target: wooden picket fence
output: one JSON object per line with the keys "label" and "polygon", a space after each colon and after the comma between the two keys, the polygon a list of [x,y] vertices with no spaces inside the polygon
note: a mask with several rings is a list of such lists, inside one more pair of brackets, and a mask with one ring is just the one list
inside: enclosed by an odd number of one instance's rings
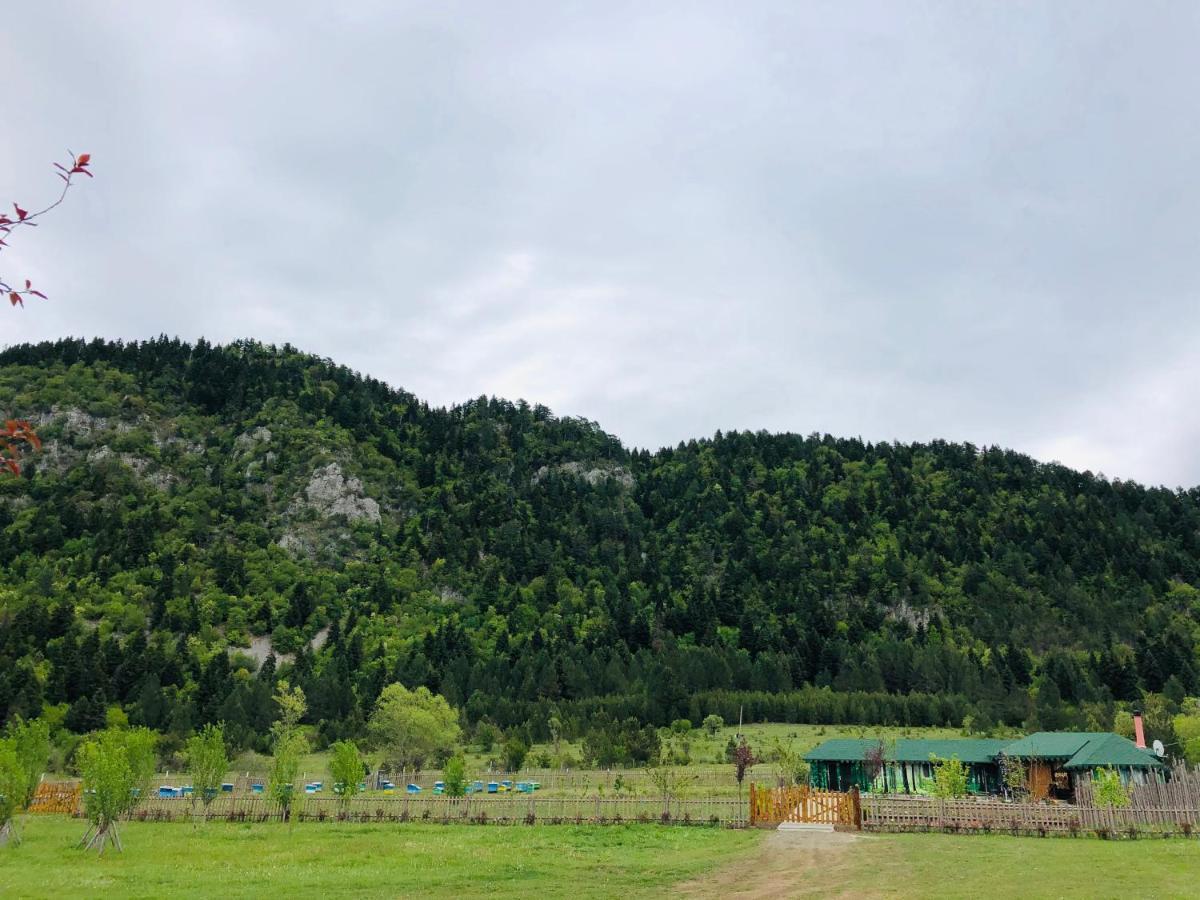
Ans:
{"label": "wooden picket fence", "polygon": [[798,786],[765,788],[751,783],[750,794],[750,824],[756,826],[776,826],[783,823],[812,824],[821,824],[847,828],[859,828],[861,819],[858,791],[840,792],[812,788],[808,786]]}
{"label": "wooden picket fence", "polygon": [[[540,795],[564,795],[578,797],[615,794],[654,796],[659,792],[650,768],[574,769],[522,767],[518,772],[494,771],[476,771],[474,777],[485,782],[506,780],[535,781],[541,785]],[[736,798],[738,792],[727,765],[697,764],[688,767],[689,793],[695,796],[706,796]],[[410,783],[418,784],[426,791],[431,791],[435,782],[445,780],[444,772],[436,767],[418,771],[386,771],[374,772],[364,780],[370,790],[379,790],[385,778],[400,789]],[[261,765],[253,771],[238,770],[226,773],[222,780],[233,785],[233,794],[251,793],[251,785],[265,783],[269,778],[267,769]],[[157,773],[151,786],[189,784],[190,780],[186,772]],[[328,780],[328,772],[319,770],[314,772],[302,772],[298,781],[302,784],[310,780]]]}
{"label": "wooden picket fence", "polygon": [[1016,834],[1071,834],[1090,833],[1105,837],[1132,836],[1145,832],[1187,835],[1200,831],[1200,770],[1177,766],[1167,782],[1135,785],[1129,789],[1129,804],[1121,808],[1096,805],[1090,779],[1085,776],[1076,781],[1076,803],[1007,802],[995,799],[940,800],[935,798],[868,795],[862,797],[862,824],[864,829],[876,831],[923,831],[1006,832]]}
{"label": "wooden picket fence", "polygon": [[934,798],[862,795],[862,828],[873,831],[928,831],[932,830],[993,832],[1010,831],[1015,833],[1070,832],[1074,821],[1076,831],[1081,827],[1077,807],[1034,803],[1009,803],[992,799],[943,800]]}
{"label": "wooden picket fence", "polygon": [[80,782],[43,782],[39,784],[28,809],[29,814],[60,814],[77,815],[81,812],[82,786]]}
{"label": "wooden picket fence", "polygon": [[[473,795],[460,798],[406,795],[398,797],[356,797],[344,804],[337,797],[299,796],[293,806],[292,819],[304,822],[402,822],[415,821],[481,824],[591,824],[650,823],[742,827],[746,824],[745,805],[736,798],[712,798],[578,797],[539,797],[535,795]],[[279,821],[284,817],[278,804],[266,797],[220,795],[210,803],[208,819],[244,822]],[[138,804],[128,817],[140,821],[184,821],[203,814],[203,805],[190,799],[151,797]]]}
{"label": "wooden picket fence", "polygon": [[1172,770],[1169,781],[1138,784],[1129,788],[1129,804],[1124,807],[1102,807],[1095,803],[1093,786],[1089,777],[1081,778],[1076,785],[1076,801],[1083,827],[1094,830],[1124,831],[1145,826],[1178,826],[1180,830],[1191,832],[1200,826],[1200,767],[1189,769],[1182,765],[1178,765]]}

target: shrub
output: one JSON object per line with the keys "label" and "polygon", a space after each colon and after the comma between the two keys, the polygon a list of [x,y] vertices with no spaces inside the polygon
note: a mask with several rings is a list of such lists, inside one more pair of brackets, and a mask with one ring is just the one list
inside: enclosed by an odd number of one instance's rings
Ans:
{"label": "shrub", "polygon": [[1093,788],[1095,800],[1097,806],[1113,808],[1122,808],[1129,805],[1130,797],[1128,789],[1122,784],[1119,774],[1114,768],[1097,769],[1093,777]]}
{"label": "shrub", "polygon": [[487,721],[481,721],[476,727],[475,734],[475,738],[481,750],[484,754],[490,754],[493,750],[495,745],[500,738],[500,731],[495,725]]}
{"label": "shrub", "polygon": [[447,763],[443,775],[444,791],[447,796],[454,797],[465,797],[468,781],[465,768],[465,760],[462,754],[455,754]]}
{"label": "shrub", "polygon": [[341,806],[346,809],[355,795],[359,792],[359,787],[363,771],[363,763],[357,745],[351,741],[338,741],[332,745],[329,761],[329,773],[334,783],[333,788],[339,797]]}
{"label": "shrub", "polygon": [[967,796],[967,786],[968,782],[966,766],[955,756],[945,759],[940,759],[931,754],[934,771],[933,795],[943,799],[953,799]]}
{"label": "shrub", "polygon": [[504,758],[506,770],[510,772],[518,772],[524,764],[529,749],[527,744],[518,737],[510,737],[504,744]]}

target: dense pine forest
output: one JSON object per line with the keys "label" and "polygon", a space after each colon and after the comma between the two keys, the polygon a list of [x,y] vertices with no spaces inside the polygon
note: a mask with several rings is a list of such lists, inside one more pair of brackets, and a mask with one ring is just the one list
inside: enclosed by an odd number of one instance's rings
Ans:
{"label": "dense pine forest", "polygon": [[955,726],[982,733],[999,727],[1110,728],[1119,710],[1141,705],[1164,737],[1183,697],[1200,692],[1200,495],[1105,479],[1000,449],[941,442],[901,445],[815,435],[726,433],[655,452],[628,449],[594,422],[556,416],[542,406],[484,398],[446,409],[287,346],[190,344],[167,338],[140,343],[61,341],[0,352],[0,414],[31,419],[44,443],[16,476],[0,477],[0,720],[50,711],[77,734],[125,718],[180,741],[203,723],[221,721],[240,748],[264,747],[279,678],[303,686],[319,742],[360,735],[378,693],[392,681],[428,686],[462,709],[466,719],[543,740],[551,715],[573,736],[627,722],[662,725],[681,717],[815,722]]}

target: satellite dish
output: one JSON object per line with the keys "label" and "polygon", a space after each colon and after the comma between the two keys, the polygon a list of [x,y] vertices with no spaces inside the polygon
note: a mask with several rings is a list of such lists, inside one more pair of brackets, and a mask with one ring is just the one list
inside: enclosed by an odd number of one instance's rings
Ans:
{"label": "satellite dish", "polygon": [[1161,740],[1155,740],[1152,745],[1154,754],[1161,758],[1165,755],[1165,746]]}

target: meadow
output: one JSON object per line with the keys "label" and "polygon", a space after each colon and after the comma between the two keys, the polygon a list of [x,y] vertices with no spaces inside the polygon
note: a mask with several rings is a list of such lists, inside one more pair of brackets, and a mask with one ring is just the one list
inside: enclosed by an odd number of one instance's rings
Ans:
{"label": "meadow", "polygon": [[104,858],[73,848],[86,826],[82,821],[50,816],[30,818],[21,847],[0,849],[0,896],[11,897],[252,897],[292,895],[317,896],[549,896],[600,897],[620,894],[627,897],[654,896],[680,881],[697,878],[755,848],[759,833],[716,829],[637,826],[451,826],[410,824],[399,826],[316,824],[289,826],[278,824],[238,825],[213,822],[203,825],[126,822],[121,829],[126,852],[106,854]]}
{"label": "meadow", "polygon": [[247,897],[268,895],[490,897],[623,897],[690,896],[965,898],[1116,897],[1194,897],[1200,864],[1200,840],[1101,841],[1094,838],[1016,838],[1005,836],[789,834],[768,831],[648,826],[579,826],[303,825],[210,823],[206,825],[126,823],[123,827],[126,852],[100,857],[74,849],[84,823],[63,817],[30,818],[22,847],[0,849],[0,897]]}
{"label": "meadow", "polygon": [[[681,775],[680,794],[684,797],[734,798],[739,794],[732,764],[725,761],[726,746],[742,733],[762,761],[748,772],[747,780],[773,784],[774,768],[772,760],[775,747],[780,745],[795,753],[804,753],[826,740],[837,738],[951,738],[964,736],[959,729],[947,728],[761,723],[719,728],[714,735],[698,727],[681,736],[662,729],[663,743],[685,753],[691,761],[679,767]],[[564,770],[539,767],[538,760],[555,754],[555,747],[544,743],[532,746],[518,778],[536,778],[542,785],[538,797],[651,796],[659,792],[647,768],[607,770],[580,766]],[[467,746],[465,752],[468,778],[485,780],[501,776],[500,749],[488,754],[475,746]],[[264,778],[270,767],[270,758],[250,753],[236,759],[232,771],[237,775]],[[309,753],[302,762],[301,780],[330,780],[327,775],[328,753]],[[414,778],[427,792],[442,775],[439,769],[428,769]],[[563,741],[557,752],[579,759],[583,755],[580,744]]]}

